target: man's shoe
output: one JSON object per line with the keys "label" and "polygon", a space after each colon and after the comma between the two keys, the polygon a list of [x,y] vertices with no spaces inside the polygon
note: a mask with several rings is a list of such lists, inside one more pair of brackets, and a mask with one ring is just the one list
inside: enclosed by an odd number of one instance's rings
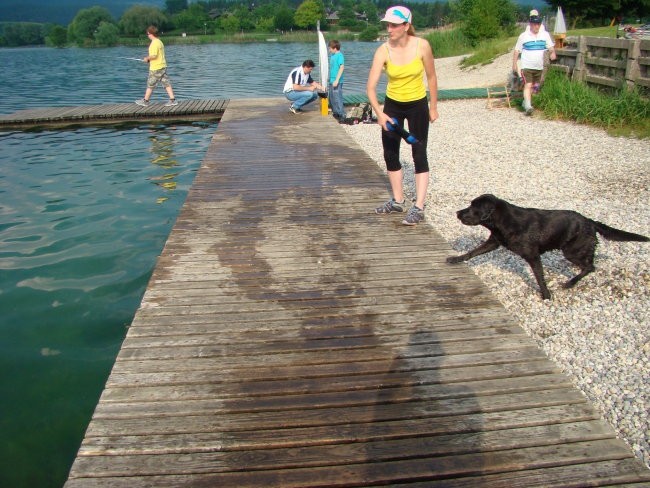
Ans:
{"label": "man's shoe", "polygon": [[416,225],[424,219],[424,211],[416,206],[412,206],[408,211],[406,216],[402,222],[402,224],[412,226]]}
{"label": "man's shoe", "polygon": [[533,109],[532,107],[525,110],[525,115],[530,116],[533,114]]}
{"label": "man's shoe", "polygon": [[394,212],[405,212],[404,203],[406,202],[402,201],[401,203],[391,199],[379,207],[375,208],[375,214],[388,214]]}
{"label": "man's shoe", "polygon": [[292,105],[290,105],[289,110],[291,112],[294,114],[300,114],[302,110],[294,108],[294,106]]}
{"label": "man's shoe", "polygon": [[149,101],[143,98],[141,99],[135,101],[135,102],[137,105],[145,107],[148,106],[149,102]]}
{"label": "man's shoe", "polygon": [[179,103],[175,100],[177,99],[171,99],[164,105],[167,107],[177,106],[178,104]]}

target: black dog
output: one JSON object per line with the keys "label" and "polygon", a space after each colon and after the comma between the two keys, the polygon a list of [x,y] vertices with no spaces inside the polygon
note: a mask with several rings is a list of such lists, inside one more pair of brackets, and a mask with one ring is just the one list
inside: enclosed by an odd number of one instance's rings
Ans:
{"label": "black dog", "polygon": [[564,288],[569,288],[595,269],[593,262],[597,243],[596,232],[609,240],[618,241],[649,241],[648,237],[616,229],[599,222],[587,218],[575,211],[563,210],[548,210],[518,207],[489,194],[485,194],[474,199],[469,207],[458,211],[457,216],[464,225],[481,225],[490,230],[491,234],[487,241],[465,254],[446,258],[448,263],[458,263],[491,251],[503,246],[522,257],[531,267],[540,289],[543,299],[550,299],[551,295],[545,281],[540,256],[547,251],[557,249],[561,250],[566,259],[580,268],[580,272],[564,284]]}

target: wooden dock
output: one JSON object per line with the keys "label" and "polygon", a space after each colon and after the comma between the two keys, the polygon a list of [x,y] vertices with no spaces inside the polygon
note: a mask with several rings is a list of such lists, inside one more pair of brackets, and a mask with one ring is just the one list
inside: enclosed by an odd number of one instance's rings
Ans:
{"label": "wooden dock", "polygon": [[5,115],[0,115],[0,130],[17,129],[21,130],[39,128],[61,128],[80,125],[111,125],[148,122],[155,123],[159,122],[168,124],[176,122],[201,121],[219,121],[225,110],[229,100],[222,99],[211,99],[209,100],[183,100],[173,107],[166,107],[164,101],[157,103],[152,101],[148,107],[141,107],[134,103],[105,104],[70,107],[59,107],[28,109]]}
{"label": "wooden dock", "polygon": [[[0,130],[28,130],[45,128],[54,129],[92,125],[110,125],[148,123],[161,123],[165,124],[196,121],[216,121],[220,120],[230,100],[224,99],[209,99],[207,100],[181,100],[176,107],[165,107],[165,101],[160,102],[152,101],[148,107],[142,107],[132,103],[106,104],[25,109],[11,114],[0,114]],[[438,100],[445,100],[475,98],[487,98],[486,88],[438,90]],[[345,105],[352,105],[367,102],[367,96],[363,94],[345,96]],[[377,95],[382,104],[385,95],[381,93]]]}
{"label": "wooden dock", "polygon": [[386,176],[331,117],[322,117],[315,111],[293,116],[282,99],[231,101],[163,251],[94,414],[65,487],[278,487],[519,487],[650,486],[650,473],[586,400],[513,320],[467,266],[447,266],[443,260],[454,252],[432,227],[422,223],[414,229],[400,224],[401,216],[377,216],[371,210],[389,196]]}

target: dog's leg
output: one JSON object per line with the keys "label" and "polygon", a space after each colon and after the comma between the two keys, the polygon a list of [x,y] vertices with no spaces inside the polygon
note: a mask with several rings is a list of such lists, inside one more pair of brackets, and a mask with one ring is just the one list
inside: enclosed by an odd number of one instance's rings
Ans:
{"label": "dog's leg", "polygon": [[490,252],[497,249],[500,245],[494,237],[490,235],[490,238],[478,246],[474,249],[462,255],[456,256],[451,256],[446,259],[447,263],[459,263],[470,259],[476,256]]}
{"label": "dog's leg", "polygon": [[550,292],[548,289],[545,280],[542,263],[540,257],[526,259],[532,270],[537,282],[540,289],[541,295],[544,300],[552,298]]}
{"label": "dog's leg", "polygon": [[567,289],[572,287],[579,281],[587,275],[596,270],[593,265],[589,265],[589,266],[582,268],[580,273],[569,280],[563,284],[563,288]]}
{"label": "dog's leg", "polygon": [[574,286],[583,278],[595,270],[594,263],[596,243],[596,238],[594,235],[593,238],[588,244],[577,249],[567,248],[562,249],[565,258],[580,268],[580,273],[573,277],[563,284],[563,288],[567,289]]}

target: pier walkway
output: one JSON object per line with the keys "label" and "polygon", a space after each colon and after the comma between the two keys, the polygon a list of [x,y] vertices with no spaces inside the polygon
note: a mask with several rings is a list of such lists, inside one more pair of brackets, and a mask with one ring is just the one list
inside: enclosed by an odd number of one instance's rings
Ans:
{"label": "pier walkway", "polygon": [[146,107],[139,106],[133,102],[125,103],[24,109],[11,114],[0,114],[0,130],[19,129],[17,130],[48,128],[52,129],[83,125],[110,125],[149,122],[159,122],[168,124],[176,122],[201,121],[218,121],[223,114],[228,103],[228,99],[208,99],[206,100],[187,100],[179,101],[178,105],[171,107],[166,107],[164,102],[152,102]]}
{"label": "pier walkway", "polygon": [[[200,121],[219,121],[227,106],[229,99],[208,99],[204,100],[180,100],[175,107],[166,107],[164,102],[152,102],[146,107],[139,106],[132,102],[125,103],[24,109],[10,114],[0,114],[0,130],[12,130],[55,129],[91,125],[110,125],[144,123],[160,123],[169,124],[177,122]],[[487,88],[438,90],[438,99],[443,100],[476,98],[487,98]],[[345,97],[344,101],[347,106],[367,102],[366,94],[353,94]],[[378,97],[382,104],[385,95],[380,93]]]}
{"label": "pier walkway", "polygon": [[400,216],[376,216],[371,209],[388,197],[387,177],[334,120],[312,111],[302,115],[290,114],[284,99],[231,100],[162,253],[93,416],[65,487],[373,487],[507,487],[650,486],[650,474],[580,393],[512,319],[468,267],[444,264],[453,251],[431,226],[403,227]]}

